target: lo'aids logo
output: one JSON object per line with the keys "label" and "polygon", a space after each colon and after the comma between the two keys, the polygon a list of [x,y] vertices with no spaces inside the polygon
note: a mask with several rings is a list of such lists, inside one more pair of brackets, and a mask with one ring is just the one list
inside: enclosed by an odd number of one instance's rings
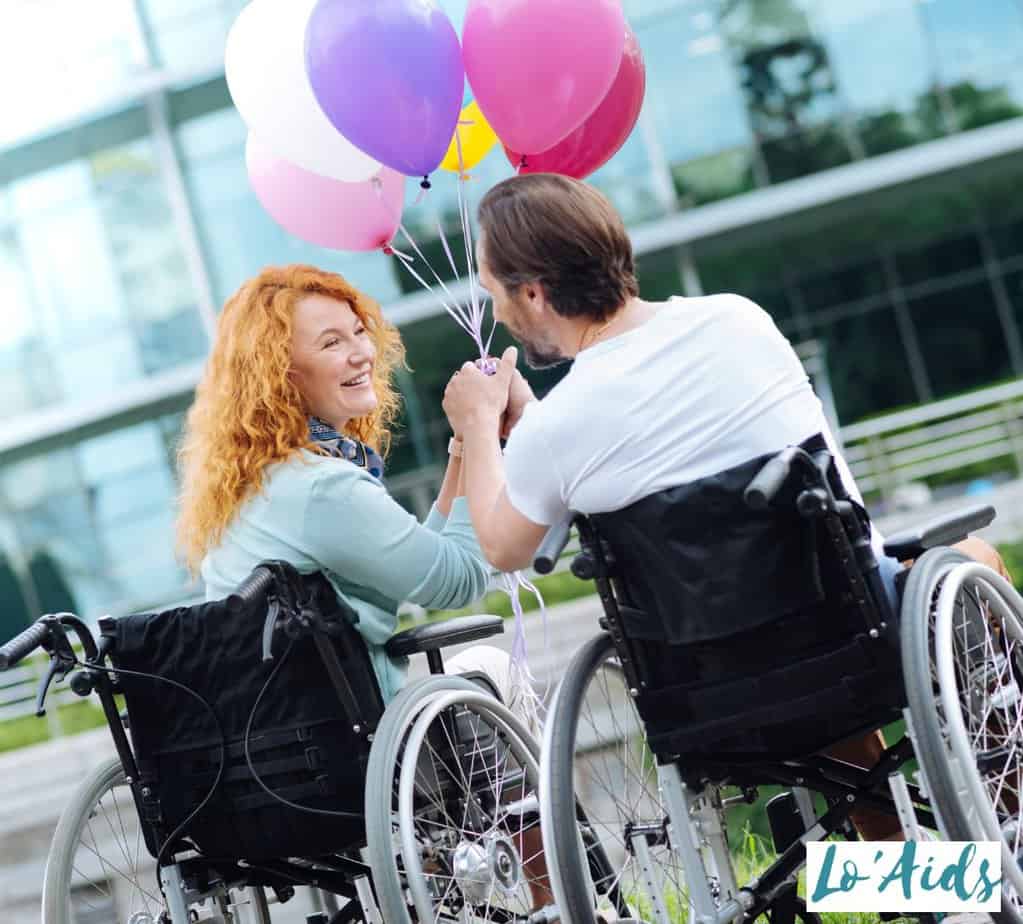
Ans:
{"label": "lo'aids logo", "polygon": [[1001,910],[1001,850],[997,842],[811,842],[807,843],[807,909],[817,912],[996,912]]}

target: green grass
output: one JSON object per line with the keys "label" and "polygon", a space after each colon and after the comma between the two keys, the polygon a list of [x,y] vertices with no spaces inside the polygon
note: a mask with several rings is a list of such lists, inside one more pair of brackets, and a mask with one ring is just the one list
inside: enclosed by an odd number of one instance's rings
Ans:
{"label": "green grass", "polygon": [[[542,596],[546,607],[595,594],[594,583],[580,580],[566,571],[537,579],[534,583]],[[482,613],[498,615],[506,619],[512,618],[513,612],[510,597],[502,590],[489,593],[470,607],[457,610],[438,611],[430,612],[427,617],[428,621],[436,621],[469,614]],[[518,595],[524,612],[533,612],[540,608],[535,596],[530,591],[522,589]]]}
{"label": "green grass", "polygon": [[[729,835],[729,843],[733,845],[732,850],[733,867],[736,879],[740,886],[762,875],[777,858],[769,839],[746,827],[736,836]],[[830,912],[819,915],[825,924],[880,924],[880,916],[874,913]],[[674,924],[688,924],[689,914],[687,895],[671,891],[664,896],[670,918]],[[649,903],[643,895],[627,894],[626,899],[634,913],[644,920],[653,920]],[[805,895],[805,876],[800,872],[799,881],[799,893]],[[729,830],[732,828],[731,817],[733,809],[728,811]],[[757,920],[768,920],[763,917]]]}
{"label": "green grass", "polygon": [[[0,752],[9,751],[50,740],[50,723],[44,718],[39,718],[32,715],[0,723]],[[70,735],[100,727],[106,723],[102,710],[95,701],[84,701],[60,705],[56,709],[57,722],[63,735]]]}

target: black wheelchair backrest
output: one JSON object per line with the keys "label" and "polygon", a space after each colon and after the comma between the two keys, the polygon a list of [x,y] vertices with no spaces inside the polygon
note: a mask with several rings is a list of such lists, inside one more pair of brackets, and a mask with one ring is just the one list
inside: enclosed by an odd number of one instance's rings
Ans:
{"label": "black wheelchair backrest", "polygon": [[[760,511],[749,508],[744,491],[771,456],[762,456],[711,476],[646,497],[622,510],[589,517],[599,535],[614,549],[615,569],[631,597],[631,610],[623,614],[624,628],[630,637],[685,644],[732,636],[818,602],[823,598],[818,556],[818,531],[814,522],[799,516],[794,503],[777,503]],[[809,449],[823,448],[822,440],[808,444]]]}
{"label": "black wheelchair backrest", "polygon": [[[103,628],[112,641],[110,656],[126,701],[138,771],[147,846],[156,855],[166,839],[210,794],[219,775],[220,781],[208,803],[183,832],[209,855],[245,859],[312,855],[338,849],[362,836],[362,796],[370,730],[383,711],[380,695],[364,644],[353,625],[352,616],[322,575],[301,575],[279,562],[272,570],[268,600],[229,599],[114,620]],[[346,713],[321,648],[326,643],[361,709],[357,721]],[[264,626],[273,607],[278,628],[265,659]],[[283,804],[282,799],[313,809],[349,814],[333,816],[304,812]]]}

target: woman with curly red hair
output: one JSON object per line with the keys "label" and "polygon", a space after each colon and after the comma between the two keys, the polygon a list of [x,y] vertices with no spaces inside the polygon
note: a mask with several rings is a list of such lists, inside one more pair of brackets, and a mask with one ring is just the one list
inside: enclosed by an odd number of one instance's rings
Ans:
{"label": "woman with curly red hair", "polygon": [[[354,607],[386,702],[404,683],[404,665],[390,660],[382,648],[396,627],[398,604],[405,599],[433,609],[465,606],[486,592],[489,571],[472,528],[463,493],[460,458],[452,456],[437,502],[422,526],[387,493],[380,478],[400,400],[390,378],[405,356],[397,330],[384,319],[379,306],[335,274],[299,265],[268,268],[242,286],[224,307],[207,367],[189,414],[181,454],[182,492],[178,542],[190,569],[204,578],[208,599],[226,596],[263,560],[287,560],[301,572],[323,571],[341,598]],[[495,649],[483,649],[490,654],[474,661],[490,674],[506,675],[506,656]]]}

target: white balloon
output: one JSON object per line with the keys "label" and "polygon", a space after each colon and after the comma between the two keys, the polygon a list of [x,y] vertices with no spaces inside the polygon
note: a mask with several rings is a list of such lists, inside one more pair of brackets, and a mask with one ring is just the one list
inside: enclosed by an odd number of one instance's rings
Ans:
{"label": "white balloon", "polygon": [[238,110],[250,129],[279,157],[314,173],[346,182],[363,181],[377,173],[381,165],[344,138],[330,122],[317,104],[306,74],[304,60],[305,29],[317,0],[253,0],[239,14],[228,35],[225,53],[225,74],[230,93]]}

